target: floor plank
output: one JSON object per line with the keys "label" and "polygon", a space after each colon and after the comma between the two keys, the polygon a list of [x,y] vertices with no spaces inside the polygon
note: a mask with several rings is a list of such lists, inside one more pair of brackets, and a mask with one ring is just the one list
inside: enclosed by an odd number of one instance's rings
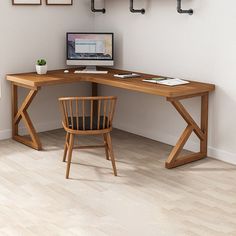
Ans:
{"label": "floor plank", "polygon": [[[236,166],[225,163],[209,158],[174,169],[168,170],[164,168],[164,162],[171,150],[171,146],[118,130],[114,130],[112,134],[114,149],[117,161],[118,177],[113,177],[111,163],[105,159],[105,153],[103,149],[82,150],[74,150],[71,169],[70,180],[65,179],[66,164],[62,162],[65,133],[61,129],[40,134],[44,149],[41,153],[11,140],[0,141],[0,235],[7,236],[30,235],[59,236],[75,235],[82,236],[171,236],[201,236],[236,235]],[[97,144],[103,141],[101,137],[80,137],[80,145]]]}

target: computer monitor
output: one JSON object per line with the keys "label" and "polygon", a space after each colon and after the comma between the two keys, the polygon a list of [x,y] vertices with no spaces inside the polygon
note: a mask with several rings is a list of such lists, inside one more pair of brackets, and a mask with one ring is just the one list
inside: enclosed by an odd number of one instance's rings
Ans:
{"label": "computer monitor", "polygon": [[67,34],[67,65],[77,65],[86,66],[86,70],[96,70],[96,66],[114,66],[114,50],[113,46],[114,42],[114,37],[113,33],[79,33],[71,32]]}

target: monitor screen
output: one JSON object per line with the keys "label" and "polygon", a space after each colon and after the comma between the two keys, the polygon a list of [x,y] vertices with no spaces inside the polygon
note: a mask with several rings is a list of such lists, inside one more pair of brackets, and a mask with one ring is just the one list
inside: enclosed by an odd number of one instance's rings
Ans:
{"label": "monitor screen", "polygon": [[67,60],[113,60],[113,33],[67,33]]}

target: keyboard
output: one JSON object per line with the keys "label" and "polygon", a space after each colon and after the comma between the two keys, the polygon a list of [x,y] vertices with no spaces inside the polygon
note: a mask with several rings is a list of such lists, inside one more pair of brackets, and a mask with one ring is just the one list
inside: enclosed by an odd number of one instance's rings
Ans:
{"label": "keyboard", "polygon": [[84,74],[106,74],[109,72],[107,71],[95,71],[91,70],[93,71],[85,70],[75,70],[74,73],[77,74],[83,73]]}

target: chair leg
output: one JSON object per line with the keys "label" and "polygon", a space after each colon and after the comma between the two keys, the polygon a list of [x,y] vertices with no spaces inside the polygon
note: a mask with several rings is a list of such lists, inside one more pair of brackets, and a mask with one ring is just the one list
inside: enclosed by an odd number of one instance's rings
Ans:
{"label": "chair leg", "polygon": [[104,139],[105,151],[106,155],[106,159],[109,160],[109,151],[107,139],[107,134],[105,134],[107,133],[103,134]]}
{"label": "chair leg", "polygon": [[70,135],[68,132],[66,135],[66,139],[64,149],[63,162],[67,161],[66,160],[69,143]]}
{"label": "chair leg", "polygon": [[110,133],[107,133],[107,138],[109,151],[111,159],[113,170],[115,176],[117,176],[117,171],[116,167],[114,154],[112,144]]}
{"label": "chair leg", "polygon": [[69,177],[71,163],[72,155],[73,148],[74,142],[74,134],[70,134],[69,144],[68,151],[68,155],[67,166],[66,175],[66,179],[70,178]]}

